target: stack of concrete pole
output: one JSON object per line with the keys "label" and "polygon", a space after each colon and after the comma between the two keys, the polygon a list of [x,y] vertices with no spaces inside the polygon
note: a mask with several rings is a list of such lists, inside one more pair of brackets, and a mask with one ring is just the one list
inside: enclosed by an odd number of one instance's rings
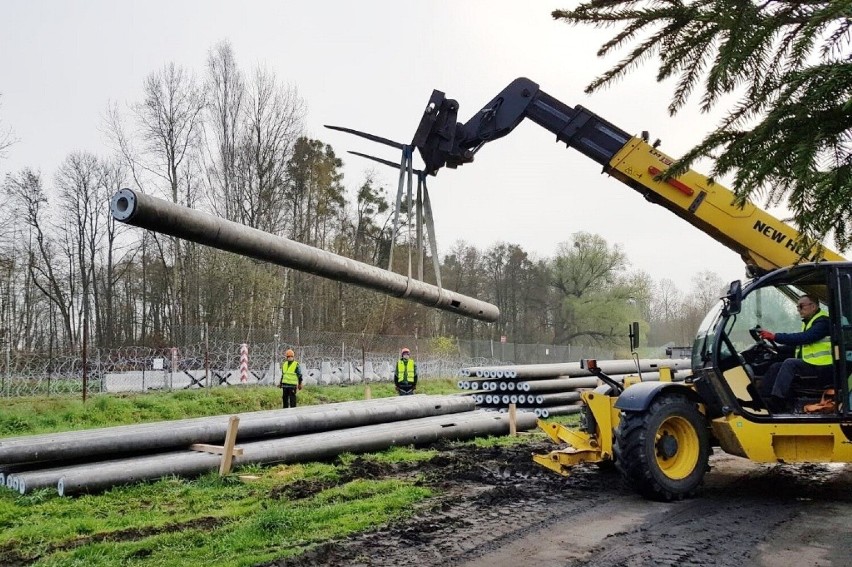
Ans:
{"label": "stack of concrete pole", "polygon": [[[236,442],[243,454],[233,457],[233,465],[290,463],[329,459],[345,452],[360,453],[382,450],[394,446],[429,443],[441,439],[465,439],[488,435],[506,435],[509,431],[509,416],[477,410],[470,396],[438,396],[416,395],[240,414]],[[24,494],[36,489],[55,488],[62,495],[98,491],[117,485],[156,479],[171,475],[194,476],[218,469],[222,455],[189,449],[192,444],[220,444],[224,442],[230,416],[219,416],[51,434],[0,438],[0,485]],[[531,413],[518,413],[516,421],[517,430],[534,429],[536,417]]]}
{"label": "stack of concrete pole", "polygon": [[[576,413],[581,410],[580,392],[597,387],[601,383],[591,372],[581,367],[580,362],[566,363],[470,367],[462,369],[458,387],[471,393],[478,407],[494,409],[504,413],[511,403],[519,408],[534,412],[539,418]],[[641,359],[637,362],[633,360],[618,360],[598,361],[599,369],[620,383],[628,376],[641,376],[642,381],[659,381],[659,369],[664,367],[671,368],[675,380],[682,380],[691,374],[690,359]]]}

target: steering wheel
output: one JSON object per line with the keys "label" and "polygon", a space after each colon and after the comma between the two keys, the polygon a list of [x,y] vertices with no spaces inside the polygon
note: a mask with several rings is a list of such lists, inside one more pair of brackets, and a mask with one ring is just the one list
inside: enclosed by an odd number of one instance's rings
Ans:
{"label": "steering wheel", "polygon": [[760,345],[770,351],[771,353],[776,354],[778,353],[778,346],[776,342],[772,340],[762,338],[759,334],[762,329],[759,325],[749,329],[749,333],[756,343]]}

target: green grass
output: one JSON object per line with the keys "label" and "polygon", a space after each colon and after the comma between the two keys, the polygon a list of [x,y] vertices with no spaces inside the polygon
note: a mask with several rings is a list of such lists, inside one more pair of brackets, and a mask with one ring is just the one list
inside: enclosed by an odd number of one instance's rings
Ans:
{"label": "green grass", "polygon": [[[212,473],[193,479],[170,478],[111,489],[99,494],[63,499],[53,490],[40,490],[24,496],[0,489],[0,564],[14,563],[50,566],[166,566],[195,565],[246,566],[297,555],[323,542],[398,521],[416,512],[434,493],[415,478],[354,478],[348,471],[356,456],[342,455],[332,463],[307,463],[266,467],[249,465],[224,478]],[[280,390],[272,387],[238,387],[135,395],[98,395],[85,402],[69,398],[5,398],[0,420],[0,437],[280,408]],[[301,405],[364,399],[364,386],[306,387],[298,396]],[[415,464],[434,457],[435,450],[398,447],[363,457],[384,465]],[[417,390],[429,394],[458,393],[455,380],[432,380],[423,382]],[[521,438],[502,437],[470,441],[478,446],[524,442]],[[391,384],[372,384],[372,398],[395,396]],[[308,486],[307,497],[294,499],[286,496],[288,487]],[[241,480],[247,474],[257,478]]]}
{"label": "green grass", "polygon": [[265,469],[256,480],[247,483],[210,474],[195,480],[168,479],[114,489],[102,494],[74,498],[47,497],[44,491],[13,499],[11,493],[0,496],[0,561],[13,558],[8,554],[14,549],[18,559],[40,565],[135,565],[158,566],[191,565],[251,565],[299,553],[317,543],[387,523],[411,513],[412,507],[432,494],[428,488],[415,485],[414,481],[358,479],[328,488],[300,501],[271,498],[276,487],[306,478],[337,477],[345,466],[317,465],[310,467],[275,467]]}

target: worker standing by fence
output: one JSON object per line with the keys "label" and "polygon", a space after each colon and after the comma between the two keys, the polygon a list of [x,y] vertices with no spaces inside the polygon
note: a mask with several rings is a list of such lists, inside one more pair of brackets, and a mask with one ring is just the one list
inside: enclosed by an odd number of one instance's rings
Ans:
{"label": "worker standing by fence", "polygon": [[417,382],[417,373],[416,364],[414,360],[410,358],[410,350],[404,347],[401,351],[400,358],[397,362],[396,369],[394,376],[394,384],[397,392],[400,396],[405,395],[411,395],[415,393]]}
{"label": "worker standing by fence", "polygon": [[289,349],[285,352],[285,360],[281,366],[281,378],[279,386],[282,390],[282,398],[283,408],[296,408],[296,391],[302,389],[303,383],[302,372],[298,361],[295,360],[295,354],[293,350]]}

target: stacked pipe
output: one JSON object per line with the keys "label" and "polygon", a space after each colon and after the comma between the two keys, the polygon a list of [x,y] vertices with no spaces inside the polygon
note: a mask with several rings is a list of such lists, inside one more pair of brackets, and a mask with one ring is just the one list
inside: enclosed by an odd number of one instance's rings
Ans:
{"label": "stacked pipe", "polygon": [[[508,416],[478,411],[469,396],[436,396],[416,395],[240,414],[237,442],[243,453],[233,458],[234,465],[288,463],[330,458],[344,452],[362,453],[384,449],[392,446],[428,443],[440,439],[466,439],[483,435],[506,435],[509,431]],[[172,475],[195,476],[218,468],[222,456],[188,449],[192,443],[224,443],[229,416],[210,417],[71,432],[0,439],[0,484],[23,495],[35,489],[55,487],[61,495],[100,490],[113,486]],[[516,429],[527,430],[535,427],[535,415],[517,415]]]}
{"label": "stacked pipe", "polygon": [[[580,392],[597,387],[600,382],[590,371],[582,368],[580,362],[566,363],[470,367],[462,369],[458,387],[471,393],[478,407],[494,409],[504,413],[510,404],[515,404],[518,408],[533,412],[540,418],[576,413],[581,410]],[[641,376],[642,381],[655,381],[660,379],[659,369],[665,367],[672,369],[674,380],[682,380],[690,375],[691,361],[687,359],[649,359],[645,360],[620,360],[598,361],[598,368],[618,382],[622,382],[627,376]]]}

